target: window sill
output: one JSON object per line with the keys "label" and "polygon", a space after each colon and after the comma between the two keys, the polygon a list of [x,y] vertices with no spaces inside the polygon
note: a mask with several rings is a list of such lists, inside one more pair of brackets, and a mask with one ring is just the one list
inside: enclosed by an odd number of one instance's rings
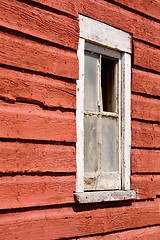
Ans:
{"label": "window sill", "polygon": [[134,199],[136,198],[136,194],[134,190],[125,190],[127,191],[121,190],[117,190],[113,191],[105,191],[87,192],[80,192],[74,193],[75,198],[78,203],[90,203],[103,202],[114,201],[118,201]]}

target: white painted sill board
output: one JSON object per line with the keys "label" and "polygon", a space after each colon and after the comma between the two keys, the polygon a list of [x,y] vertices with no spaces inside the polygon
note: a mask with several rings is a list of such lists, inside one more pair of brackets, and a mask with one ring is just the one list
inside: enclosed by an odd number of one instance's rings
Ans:
{"label": "white painted sill board", "polygon": [[80,192],[74,193],[75,198],[78,203],[92,203],[103,202],[116,201],[120,201],[134,199],[136,198],[136,194],[134,190],[116,190],[114,191],[104,191],[86,192]]}

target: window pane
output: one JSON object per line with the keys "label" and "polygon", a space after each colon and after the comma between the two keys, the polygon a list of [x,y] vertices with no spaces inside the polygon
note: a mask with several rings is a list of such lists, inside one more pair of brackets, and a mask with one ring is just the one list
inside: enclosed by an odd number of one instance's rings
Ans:
{"label": "window pane", "polygon": [[101,158],[101,162],[102,170],[108,172],[117,172],[118,170],[118,119],[111,118],[107,117],[109,118],[102,117],[102,131],[101,129],[102,137],[102,145]]}
{"label": "window pane", "polygon": [[84,110],[96,111],[97,113],[98,109],[98,103],[97,105],[98,99],[98,82],[97,78],[98,70],[98,55],[96,54],[92,54],[88,52],[85,52],[85,74],[84,93]]}
{"label": "window pane", "polygon": [[84,171],[87,173],[96,172],[98,169],[98,161],[97,144],[97,117],[85,117],[84,120]]}

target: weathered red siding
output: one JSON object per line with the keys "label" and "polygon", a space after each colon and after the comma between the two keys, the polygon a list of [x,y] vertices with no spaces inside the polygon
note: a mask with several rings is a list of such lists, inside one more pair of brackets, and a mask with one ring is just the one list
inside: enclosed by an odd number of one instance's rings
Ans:
{"label": "weathered red siding", "polygon": [[[160,99],[160,69],[159,65],[160,55],[160,1],[138,0],[134,1],[122,0],[33,0],[1,0],[0,7],[0,146],[0,240],[31,240],[45,240],[71,238],[76,239],[88,239],[158,240],[160,235]],[[137,199],[133,201],[125,201],[109,203],[89,204],[77,205],[72,195],[75,189],[76,158],[75,154],[76,132],[75,112],[76,108],[76,79],[78,79],[78,59],[77,55],[79,32],[78,13],[101,21],[130,33],[133,37],[132,46],[133,51],[132,56],[132,146],[131,179],[132,187],[137,193]]]}

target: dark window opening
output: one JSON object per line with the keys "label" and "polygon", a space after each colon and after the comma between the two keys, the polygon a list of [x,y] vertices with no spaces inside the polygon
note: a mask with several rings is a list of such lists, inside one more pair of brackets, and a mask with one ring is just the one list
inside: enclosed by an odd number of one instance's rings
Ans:
{"label": "dark window opening", "polygon": [[102,97],[101,101],[102,103],[102,111],[111,112],[115,112],[116,103],[115,84],[115,68],[116,60],[109,59],[102,56],[101,67],[101,79]]}

